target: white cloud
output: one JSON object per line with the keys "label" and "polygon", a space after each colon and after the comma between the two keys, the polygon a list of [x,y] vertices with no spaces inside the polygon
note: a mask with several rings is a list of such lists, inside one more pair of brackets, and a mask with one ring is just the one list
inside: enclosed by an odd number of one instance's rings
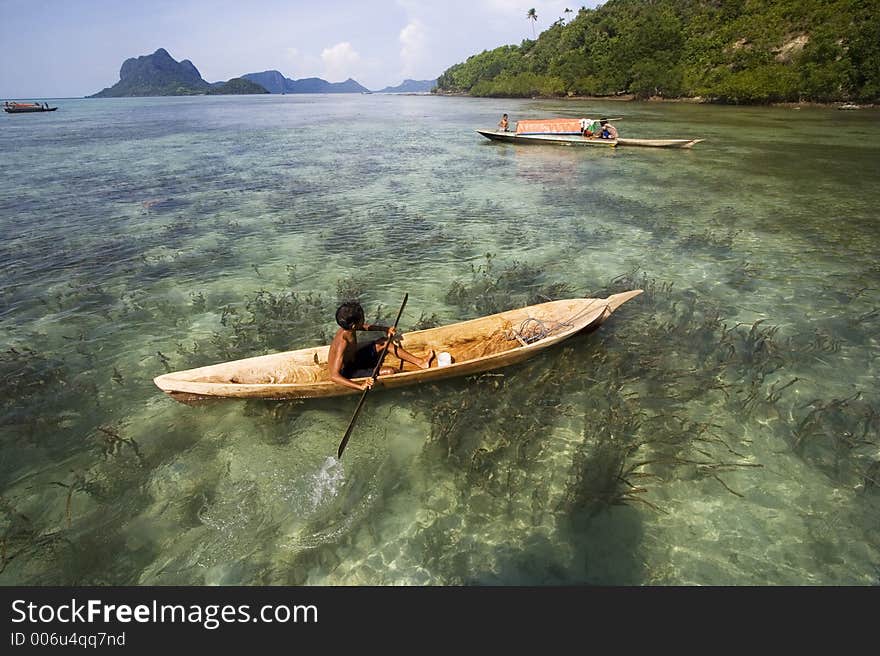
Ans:
{"label": "white cloud", "polygon": [[300,71],[307,70],[306,58],[308,58],[295,47],[289,47],[284,50],[284,54],[283,61],[286,68],[281,72],[286,75],[294,75]]}
{"label": "white cloud", "polygon": [[[562,16],[567,21],[575,17],[580,6],[594,7],[599,0],[525,0],[521,3],[509,0],[445,0],[441,3],[434,0],[395,0],[403,15],[402,27],[398,37],[400,66],[406,77],[425,79],[438,75],[451,65],[466,60],[469,56],[504,45],[517,45],[524,39],[531,39],[539,34]],[[533,6],[539,18],[534,26],[525,16]],[[569,14],[563,13],[566,6],[574,11]]]}
{"label": "white cloud", "polygon": [[402,73],[404,77],[413,77],[423,66],[429,55],[428,38],[425,27],[421,20],[417,18],[410,21],[401,31],[399,35],[399,40],[401,44],[400,56],[402,65]]}
{"label": "white cloud", "polygon": [[318,57],[301,52],[297,47],[288,47],[284,49],[284,67],[281,71],[286,77],[290,77],[294,79],[314,76],[320,69],[322,62]]}
{"label": "white cloud", "polygon": [[324,68],[324,78],[332,82],[342,81],[350,77],[354,77],[361,64],[361,57],[349,42],[345,41],[324,49],[321,54],[321,58]]}

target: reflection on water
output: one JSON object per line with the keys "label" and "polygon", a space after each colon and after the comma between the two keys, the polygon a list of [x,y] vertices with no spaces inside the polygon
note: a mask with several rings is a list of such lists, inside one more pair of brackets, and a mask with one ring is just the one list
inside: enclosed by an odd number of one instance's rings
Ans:
{"label": "reflection on water", "polygon": [[[512,101],[372,95],[65,100],[53,114],[4,117],[0,146],[18,157],[0,159],[0,417],[0,584],[24,584],[876,584],[880,575],[880,400],[878,396],[878,136],[876,113],[655,104]],[[555,298],[604,295],[636,287],[646,290],[594,333],[578,336],[524,364],[475,377],[370,395],[342,463],[332,458],[357,402],[354,397],[294,402],[222,401],[187,407],[162,396],[150,381],[162,372],[328,341],[338,300],[359,297],[372,321],[390,320],[405,291],[411,298],[400,324],[407,331]],[[516,118],[615,114],[624,137],[706,138],[694,150],[578,149],[489,143],[472,130],[493,125],[503,111]]]}

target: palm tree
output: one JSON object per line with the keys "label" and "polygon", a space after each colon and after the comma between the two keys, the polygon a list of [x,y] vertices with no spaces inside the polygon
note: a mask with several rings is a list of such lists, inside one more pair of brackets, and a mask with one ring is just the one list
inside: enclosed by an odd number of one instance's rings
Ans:
{"label": "palm tree", "polygon": [[535,35],[534,26],[538,18],[536,12],[535,8],[530,8],[527,13],[527,20],[532,21],[532,25],[533,39]]}

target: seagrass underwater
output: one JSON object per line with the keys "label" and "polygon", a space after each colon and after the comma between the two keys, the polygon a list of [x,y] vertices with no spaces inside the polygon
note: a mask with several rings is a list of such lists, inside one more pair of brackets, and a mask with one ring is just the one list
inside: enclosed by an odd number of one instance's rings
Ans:
{"label": "seagrass underwater", "polygon": [[[868,586],[878,583],[880,478],[876,293],[879,191],[870,174],[880,161],[880,127],[873,112],[751,107],[361,95],[68,99],[62,111],[4,121],[0,149],[17,155],[0,161],[0,328],[5,342],[0,355],[0,586],[541,586],[582,584],[650,586]],[[289,400],[229,399],[186,406],[167,397],[151,381],[162,374],[260,355],[328,345],[337,327],[332,315],[342,300],[359,299],[370,322],[392,324],[405,291],[410,297],[399,322],[404,346],[409,333],[560,298],[603,298],[633,288],[645,290],[593,331],[574,336],[523,363],[459,378],[370,392],[342,461],[335,457],[358,397]],[[474,129],[494,126],[505,112],[511,119],[622,115],[621,137],[705,137],[695,149],[522,147],[483,139]]]}

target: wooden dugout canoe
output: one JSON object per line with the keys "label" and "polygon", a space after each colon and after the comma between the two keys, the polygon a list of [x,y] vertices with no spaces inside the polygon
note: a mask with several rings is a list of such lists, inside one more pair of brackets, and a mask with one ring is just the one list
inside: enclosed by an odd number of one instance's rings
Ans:
{"label": "wooden dugout canoe", "polygon": [[[392,388],[482,372],[521,362],[581,331],[600,325],[622,304],[640,294],[643,290],[632,290],[604,298],[568,299],[543,303],[432,329],[408,332],[403,336],[402,346],[418,356],[431,349],[451,354],[454,364],[422,370],[401,361],[389,351],[383,364],[398,369],[398,373],[379,376],[375,388]],[[154,379],[156,386],[178,400],[185,401],[209,397],[284,399],[338,396],[360,392],[330,381],[327,365],[329,345],[255,357],[161,375]]]}
{"label": "wooden dugout canoe", "polygon": [[616,143],[620,146],[654,147],[663,148],[691,148],[696,144],[705,140],[701,139],[640,139],[618,138]]}

